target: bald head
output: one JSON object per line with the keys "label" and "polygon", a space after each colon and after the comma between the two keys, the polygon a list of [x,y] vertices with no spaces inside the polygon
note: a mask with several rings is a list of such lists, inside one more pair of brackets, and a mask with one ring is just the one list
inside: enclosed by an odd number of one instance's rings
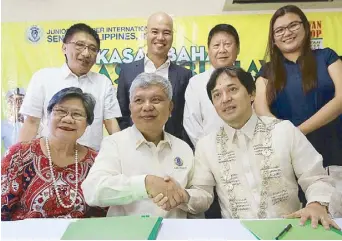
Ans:
{"label": "bald head", "polygon": [[162,22],[170,26],[172,31],[173,29],[173,21],[171,17],[167,13],[163,12],[157,12],[153,14],[148,18],[147,24],[147,28],[149,28],[157,23],[161,23]]}
{"label": "bald head", "polygon": [[147,41],[147,54],[149,58],[153,61],[153,59],[165,60],[172,45],[173,39],[173,21],[171,17],[167,14],[163,12],[158,12],[153,14],[148,18],[147,27],[147,35],[146,33]]}

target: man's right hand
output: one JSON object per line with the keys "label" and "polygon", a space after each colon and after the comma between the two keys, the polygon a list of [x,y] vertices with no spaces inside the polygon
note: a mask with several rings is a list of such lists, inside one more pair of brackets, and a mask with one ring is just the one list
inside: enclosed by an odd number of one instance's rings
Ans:
{"label": "man's right hand", "polygon": [[168,202],[165,205],[165,210],[169,210],[176,207],[183,202],[184,202],[184,199],[181,192],[182,188],[179,185],[174,179],[164,178],[159,177],[151,175],[147,175],[145,179],[145,186],[149,197],[154,198],[158,195],[162,193],[163,197],[167,197]]}

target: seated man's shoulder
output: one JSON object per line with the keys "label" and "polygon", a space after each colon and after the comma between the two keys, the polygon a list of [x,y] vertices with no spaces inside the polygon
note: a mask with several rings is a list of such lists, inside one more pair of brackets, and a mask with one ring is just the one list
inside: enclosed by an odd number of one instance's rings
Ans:
{"label": "seated man's shoulder", "polygon": [[[193,151],[188,144],[184,141],[168,133],[166,133],[167,137],[170,141],[172,150],[171,155],[173,155],[174,161],[177,166],[182,166],[182,168],[186,168],[187,167],[189,171],[193,165],[194,158],[194,154]],[[183,164],[184,161],[184,166]]]}
{"label": "seated man's shoulder", "polygon": [[258,116],[258,117],[263,123],[268,124],[272,123],[273,122],[278,122],[278,123],[282,121],[283,120],[274,117],[266,116]]}
{"label": "seated man's shoulder", "polygon": [[293,125],[293,123],[288,120],[281,120],[280,122],[276,124],[275,128],[276,128],[278,132],[284,133],[284,137],[286,133],[286,135],[292,134],[290,135],[292,135],[296,132],[295,131],[301,132],[300,131],[297,127]]}
{"label": "seated man's shoulder", "polygon": [[269,125],[274,123],[276,125],[283,122],[283,121],[284,120],[280,119],[274,117],[266,116],[258,116],[259,120],[261,120],[265,125]]}
{"label": "seated man's shoulder", "polygon": [[103,140],[103,141],[110,142],[114,142],[119,144],[123,144],[127,145],[127,143],[131,143],[132,142],[131,138],[132,139],[130,132],[132,127],[129,127],[125,129],[114,133],[110,135],[104,137]]}
{"label": "seated man's shoulder", "polygon": [[217,136],[223,127],[223,126],[218,129],[219,130],[212,131],[209,133],[205,135],[200,138],[199,139],[196,146],[201,146],[201,148],[211,149],[212,147],[212,145],[216,145],[216,142]]}
{"label": "seated man's shoulder", "polygon": [[272,126],[274,123],[274,128],[278,130],[286,132],[292,129],[296,128],[290,121],[286,120],[279,119],[274,117],[264,116],[259,116],[259,119],[267,126]]}
{"label": "seated man's shoulder", "polygon": [[190,146],[183,140],[169,133],[165,132],[165,135],[166,133],[168,139],[170,140],[173,149],[174,147],[178,152],[178,150],[183,152],[190,153],[192,154],[193,152]]}

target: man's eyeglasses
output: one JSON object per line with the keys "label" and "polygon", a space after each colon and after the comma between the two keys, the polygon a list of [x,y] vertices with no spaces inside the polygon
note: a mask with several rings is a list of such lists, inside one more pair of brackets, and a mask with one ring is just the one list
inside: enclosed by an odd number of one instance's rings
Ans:
{"label": "man's eyeglasses", "polygon": [[298,21],[293,21],[295,22],[291,22],[288,26],[284,27],[280,27],[274,30],[273,32],[275,37],[279,37],[284,35],[285,33],[287,28],[290,32],[294,32],[298,30],[299,30],[300,26],[301,26],[302,22]]}
{"label": "man's eyeglasses", "polygon": [[60,118],[63,118],[70,114],[73,119],[76,120],[81,121],[85,119],[86,119],[86,115],[83,113],[75,111],[76,112],[69,111],[65,109],[59,108],[54,108],[53,111],[54,115]]}
{"label": "man's eyeglasses", "polygon": [[80,52],[84,51],[85,48],[88,48],[88,50],[91,54],[96,55],[98,53],[99,49],[94,45],[88,45],[83,42],[77,41],[78,42],[74,42],[70,41],[72,42],[68,42],[68,44],[74,44],[76,50],[80,51]]}

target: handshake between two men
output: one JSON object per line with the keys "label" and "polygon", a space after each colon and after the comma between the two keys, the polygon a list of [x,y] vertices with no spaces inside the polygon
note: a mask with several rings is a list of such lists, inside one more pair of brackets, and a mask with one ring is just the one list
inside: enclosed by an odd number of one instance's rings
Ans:
{"label": "handshake between two men", "polygon": [[165,211],[169,211],[174,208],[184,203],[188,203],[190,197],[186,190],[181,187],[176,180],[171,177],[167,177],[163,178],[157,176],[151,175],[147,175],[145,179],[145,184],[146,190],[150,198],[153,198],[154,203],[155,203]]}

